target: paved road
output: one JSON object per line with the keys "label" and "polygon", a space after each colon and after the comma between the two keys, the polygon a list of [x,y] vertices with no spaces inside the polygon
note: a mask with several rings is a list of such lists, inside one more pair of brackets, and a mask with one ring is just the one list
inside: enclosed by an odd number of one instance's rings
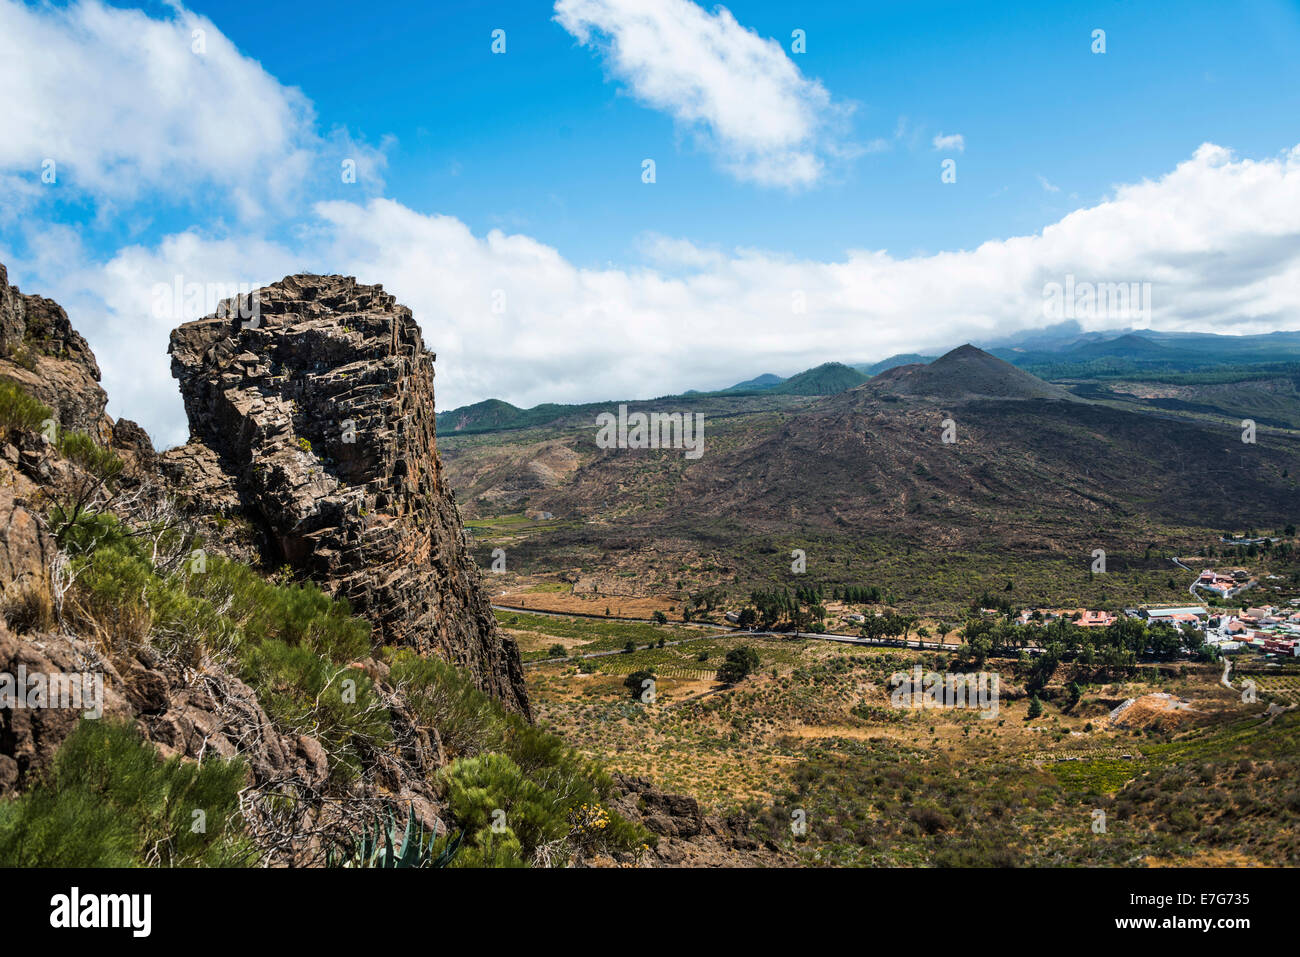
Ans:
{"label": "paved road", "polygon": [[[604,621],[620,621],[651,624],[658,624],[652,619],[647,619],[580,612],[551,612],[519,606],[509,606],[492,603],[491,607],[496,610],[516,612],[555,618],[580,618]],[[715,629],[720,626],[697,622],[668,622],[675,627],[708,628]]]}
{"label": "paved road", "polygon": [[[709,635],[700,637],[725,637],[729,635],[744,634],[760,637],[796,637],[866,645],[882,645],[894,647],[908,647],[923,650],[930,649],[934,650],[955,649],[958,645],[939,642],[926,642],[919,639],[905,641],[891,638],[874,639],[840,633],[808,633],[800,632],[744,630],[737,627],[721,634]],[[588,618],[596,620],[626,621],[653,625],[658,624],[652,619],[611,616],[576,612],[548,612],[516,606],[492,604],[492,609],[532,614],[554,618]],[[706,628],[716,630],[719,626],[700,623],[670,622],[675,627],[687,627]],[[667,646],[701,639],[692,638],[666,642]],[[624,653],[620,651],[596,653],[590,656]]]}
{"label": "paved road", "polygon": [[[627,654],[624,649],[608,650],[558,658],[536,659],[522,662],[524,667],[546,663],[554,663],[572,660],[587,659],[609,656]],[[737,633],[733,631],[717,634],[703,634],[690,638],[669,641],[665,641],[663,647],[671,647],[707,639],[728,637]]]}
{"label": "paved road", "polygon": [[[918,639],[905,641],[895,638],[869,638],[839,633],[785,632],[748,630],[736,628],[716,633],[716,626],[705,626],[694,623],[673,623],[675,627],[685,624],[690,624],[695,627],[709,627],[713,632],[690,638],[666,641],[663,647],[671,647],[701,640],[746,635],[758,638],[800,638],[858,645],[909,648],[920,650],[955,650],[957,645],[940,642],[929,642]],[[608,619],[604,616],[579,613],[565,613],[536,611],[531,609],[493,604],[494,609],[534,614],[555,618],[580,617],[601,620],[615,620],[654,624],[653,619],[626,618]],[[534,659],[523,663],[525,667],[541,664],[625,654],[624,649],[618,649],[559,658]],[[1031,646],[1024,649],[1032,654],[1041,653],[1041,649]]]}

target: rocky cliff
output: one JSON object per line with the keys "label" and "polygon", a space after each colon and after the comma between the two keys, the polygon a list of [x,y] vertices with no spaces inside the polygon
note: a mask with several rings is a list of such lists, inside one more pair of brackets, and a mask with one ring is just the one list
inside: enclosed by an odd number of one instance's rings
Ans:
{"label": "rocky cliff", "polygon": [[471,671],[480,687],[525,716],[531,713],[515,642],[498,632],[477,568],[470,557],[452,491],[444,480],[435,444],[433,354],[426,350],[411,312],[378,286],[363,285],[348,277],[296,275],[254,293],[255,302],[175,329],[171,341],[172,370],[180,384],[191,429],[190,443],[163,454],[162,469],[206,512],[245,518],[258,530],[263,561],[304,571],[374,624],[378,641],[437,654]]}
{"label": "rocky cliff", "polygon": [[54,301],[36,295],[26,295],[9,285],[6,267],[0,263],[0,377],[18,383],[25,391],[53,409],[61,427],[87,432],[104,445],[112,440],[112,423],[105,413],[107,396],[99,383],[100,371],[88,343],[72,326],[64,309]]}
{"label": "rocky cliff", "polygon": [[[328,773],[321,745],[307,735],[283,735],[276,731],[251,690],[220,664],[207,662],[202,682],[163,662],[147,647],[123,650],[115,657],[105,653],[104,643],[79,635],[55,609],[67,592],[67,567],[45,515],[51,506],[67,502],[60,490],[78,481],[78,469],[61,455],[58,444],[6,421],[0,446],[0,676],[88,673],[104,675],[104,717],[135,718],[146,737],[169,755],[240,754],[248,761],[254,785],[261,787],[288,779],[319,787]],[[142,428],[128,419],[113,420],[106,414],[107,396],[99,383],[100,369],[86,340],[73,328],[64,309],[51,299],[25,294],[8,284],[6,267],[0,263],[0,380],[9,380],[51,409],[60,431],[73,430],[86,433],[121,458],[128,468],[119,481],[135,505],[163,499],[152,443]],[[18,794],[49,769],[55,753],[82,716],[78,708],[0,708],[0,801]],[[429,806],[429,794],[410,792],[407,800],[419,807]],[[94,508],[103,507],[107,494],[94,498]]]}

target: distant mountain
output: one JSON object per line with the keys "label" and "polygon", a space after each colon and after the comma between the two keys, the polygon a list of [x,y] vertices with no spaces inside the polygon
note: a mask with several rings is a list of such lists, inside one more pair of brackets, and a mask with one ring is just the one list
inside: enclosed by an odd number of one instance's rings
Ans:
{"label": "distant mountain", "polygon": [[[780,376],[770,373],[766,373],[737,384],[721,391],[728,393],[741,392],[763,391],[779,385],[787,380]],[[693,394],[696,390],[689,390],[686,394]]]}
{"label": "distant mountain", "polygon": [[1165,333],[1148,330],[1123,330],[1108,334],[1086,334],[1067,339],[1027,339],[1021,343],[990,348],[992,354],[1045,378],[1055,379],[1130,376],[1147,373],[1206,372],[1277,362],[1300,361],[1300,332],[1283,332],[1251,336],[1232,336],[1196,333]]}
{"label": "distant mountain", "polygon": [[[1290,380],[1295,372],[1282,364],[1300,362],[1300,331],[1248,336],[1121,330],[1105,333],[1083,333],[1075,322],[1067,322],[1001,341],[983,350],[967,344],[936,359],[922,354],[897,354],[873,364],[848,365],[831,361],[786,379],[768,372],[718,391],[691,391],[649,400],[619,400],[643,405],[678,400],[696,405],[724,399],[749,405],[761,397],[810,397],[835,395],[873,381],[876,392],[949,399],[963,396],[1065,398],[1069,395],[1049,382],[1069,381],[1077,393],[1083,380],[1093,383],[1120,380],[1172,381],[1169,376],[1197,374],[1201,385],[1257,378],[1266,370]],[[447,434],[544,427],[607,409],[611,402],[567,405],[548,403],[525,410],[495,398],[438,414],[438,429]],[[1300,409],[1288,397],[1284,408],[1272,409],[1273,424],[1287,424]],[[1220,403],[1203,404],[1206,411]],[[1199,403],[1199,396],[1182,399]]]}
{"label": "distant mountain", "polygon": [[[576,404],[547,403],[528,409],[521,409],[502,400],[490,399],[437,414],[437,427],[440,434],[477,433],[566,425],[570,425],[624,402],[635,410],[668,409],[674,402],[679,409],[683,405],[699,411],[733,411],[752,408],[756,402],[763,407],[771,407],[774,401],[797,402],[799,398],[834,395],[867,381],[867,376],[845,365],[832,362],[805,371],[788,379],[766,373],[726,389],[710,392],[689,391],[652,399],[628,399]],[[790,398],[766,400],[768,396]]]}
{"label": "distant mountain", "polygon": [[501,400],[491,399],[437,414],[437,428],[440,434],[484,432],[549,426],[575,416],[595,413],[608,407],[611,403],[564,404],[546,403],[527,409],[521,409]]}
{"label": "distant mountain", "polygon": [[849,366],[836,362],[829,362],[793,376],[769,390],[774,394],[811,396],[816,395],[832,395],[840,393],[868,381],[868,376]]}
{"label": "distant mountain", "polygon": [[1126,329],[1106,332],[1085,332],[1076,320],[1067,320],[1042,328],[1037,328],[994,340],[982,342],[980,347],[992,354],[1000,356],[1006,351],[1024,352],[1056,352],[1069,349],[1085,343],[1105,340],[1130,331]]}
{"label": "distant mountain", "polygon": [[878,393],[942,399],[962,399],[975,397],[1008,398],[1071,399],[1069,393],[967,343],[928,364],[915,364],[893,367],[873,378],[861,389]]}
{"label": "distant mountain", "polygon": [[934,360],[935,356],[907,353],[909,354],[897,354],[872,364],[853,364],[853,368],[869,376],[873,376],[888,370],[902,365],[917,364],[925,364]]}
{"label": "distant mountain", "polygon": [[1075,346],[1065,353],[1072,358],[1120,357],[1140,361],[1164,361],[1177,354],[1175,350],[1133,333],[1129,333],[1112,339],[1086,342]]}
{"label": "distant mountain", "polygon": [[[1249,451],[1251,467],[1244,469],[1237,423],[1176,417],[1160,409],[1119,408],[1078,397],[969,344],[928,363],[898,366],[834,395],[693,398],[706,413],[707,452],[696,462],[674,450],[626,452],[595,448],[589,428],[502,434],[493,441],[439,442],[447,475],[465,506],[490,514],[538,509],[583,520],[581,527],[547,536],[544,561],[554,561],[555,549],[617,551],[620,562],[660,559],[665,540],[760,557],[776,552],[773,536],[838,545],[878,538],[918,543],[1076,552],[1102,528],[1135,540],[1155,527],[1266,525],[1294,509],[1300,464],[1300,438],[1277,431]],[[843,385],[846,367],[831,363],[795,377],[778,388]],[[957,444],[944,443],[940,428],[948,413],[957,421]],[[778,410],[759,408],[759,399],[803,401]],[[709,415],[705,402],[731,404],[724,414]],[[1205,507],[1206,487],[1214,489],[1214,509]],[[552,483],[537,480],[536,473],[558,476]]]}
{"label": "distant mountain", "polygon": [[437,416],[439,430],[461,431],[468,429],[484,429],[505,428],[517,421],[523,410],[499,399],[488,399]]}

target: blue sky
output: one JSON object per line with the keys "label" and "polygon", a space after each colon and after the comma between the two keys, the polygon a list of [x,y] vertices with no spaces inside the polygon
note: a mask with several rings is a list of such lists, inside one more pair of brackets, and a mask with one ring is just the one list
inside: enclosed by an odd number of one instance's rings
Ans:
{"label": "blue sky", "polygon": [[[365,4],[365,22],[353,2],[325,2],[308,18],[293,4],[195,3],[248,54],[311,97],[325,122],[346,126],[373,141],[392,134],[386,191],[417,210],[455,215],[479,232],[494,228],[525,231],[583,266],[633,260],[636,236],[647,230],[722,246],[753,245],[829,259],[852,247],[883,248],[900,255],[973,246],[985,240],[1035,231],[1118,184],[1163,174],[1208,139],[1250,155],[1271,155],[1296,143],[1300,96],[1300,6],[1289,3],[965,3],[730,3],[738,22],[789,47],[792,29],[806,30],[808,52],[791,58],[805,75],[820,79],[836,100],[855,106],[847,137],[861,145],[887,139],[892,147],[838,168],[816,189],[772,190],[734,181],[665,116],[640,104],[537,3]],[[962,133],[957,189],[941,189],[933,135]],[[639,166],[645,157],[657,158],[657,189],[643,188]],[[490,31],[507,30],[507,54],[490,55]],[[1094,27],[1108,31],[1105,55],[1090,52]],[[1040,175],[1062,192],[1045,191]],[[901,119],[908,132],[895,142]]]}
{"label": "blue sky", "polygon": [[[165,365],[166,331],[189,316],[149,316],[149,289],[178,275],[202,284],[270,282],[293,270],[348,272],[389,287],[414,309],[439,357],[439,408],[496,396],[525,405],[723,386],[767,370],[787,375],[826,359],[860,361],[1042,326],[1041,288],[1065,275],[1153,283],[1154,326],[1239,332],[1296,327],[1300,260],[1300,4],[1268,0],[1227,3],[740,3],[703,7],[684,0],[562,0],[558,3],[355,4],[223,3],[37,6],[0,0],[0,104],[9,142],[0,145],[0,258],[22,289],[59,298],[100,355],[114,413],[138,419],[164,444],[184,439],[183,416]],[[1141,325],[1131,316],[1097,315],[1090,327]],[[357,159],[358,183],[341,182],[339,162]],[[43,161],[58,163],[57,183],[40,182]],[[491,52],[494,29],[505,30],[506,53]],[[806,53],[792,52],[793,30],[805,31]],[[645,158],[655,160],[655,183],[641,181]],[[943,161],[955,162],[955,183],[940,180]],[[1105,30],[1105,53],[1093,53],[1095,29]]]}

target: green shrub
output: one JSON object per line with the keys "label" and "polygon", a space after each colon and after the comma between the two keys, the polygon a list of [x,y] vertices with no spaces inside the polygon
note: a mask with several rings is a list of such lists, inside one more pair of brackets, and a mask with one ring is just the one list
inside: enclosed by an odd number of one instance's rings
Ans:
{"label": "green shrub", "polygon": [[560,841],[568,835],[567,807],[561,806],[554,795],[528,778],[520,767],[507,754],[489,753],[457,760],[440,774],[450,809],[460,826],[471,835],[470,845],[482,848],[487,835],[493,835],[493,825],[506,827],[518,841],[525,855],[529,855],[543,844]]}
{"label": "green shrub", "polygon": [[82,432],[73,430],[61,430],[58,436],[57,445],[59,453],[96,478],[107,481],[119,475],[123,468],[123,461],[110,450],[98,444],[88,435]]}
{"label": "green shrub", "polygon": [[[601,807],[613,785],[606,774],[555,736],[512,716],[502,753],[489,753],[457,760],[440,771],[438,779],[453,816],[469,836],[464,860],[458,866],[518,866],[514,861],[526,862],[541,856],[553,863],[564,863],[579,850],[632,851],[655,840],[643,827]],[[513,842],[518,842],[518,855],[513,851]],[[505,831],[493,831],[494,822]],[[505,817],[493,816],[499,809]]]}
{"label": "green shrub", "polygon": [[737,683],[757,668],[759,664],[759,657],[756,651],[748,645],[738,647],[728,651],[723,665],[719,669],[717,673],[718,680],[728,684]]}
{"label": "green shrub", "polygon": [[391,744],[391,716],[382,705],[369,677],[363,671],[335,665],[305,647],[290,645],[277,639],[269,639],[245,649],[242,659],[241,677],[256,691],[263,707],[281,726],[317,737],[332,757],[330,772],[340,781],[348,781],[362,770],[362,753]]}
{"label": "green shrub", "polygon": [[180,574],[189,593],[223,609],[226,616],[238,623],[244,641],[254,643],[273,637],[291,645],[300,645],[333,662],[345,663],[369,656],[371,628],[368,622],[353,616],[346,600],[332,598],[313,583],[275,584],[267,581],[246,565],[212,556],[203,572],[194,571],[187,566]]}
{"label": "green shrub", "polygon": [[60,748],[50,773],[23,796],[0,804],[0,866],[39,867],[218,866],[248,863],[253,852],[242,836],[238,813],[238,793],[245,781],[243,762],[209,757],[201,764],[174,757],[164,761],[152,745],[142,740],[131,723],[106,720],[82,720]]}
{"label": "green shrub", "polygon": [[143,559],[137,540],[131,536],[128,529],[113,515],[107,512],[82,512],[73,516],[58,505],[50,510],[50,522],[52,526],[65,528],[63,547],[73,556],[92,552],[101,547],[114,547]]}
{"label": "green shrub", "polygon": [[[116,545],[98,548],[73,560],[74,584],[68,595],[65,611],[78,631],[95,640],[110,657],[132,653],[147,641],[154,616],[166,590],[164,582],[156,576],[148,562],[132,553],[129,549]],[[68,528],[85,528],[80,521]]]}
{"label": "green shrub", "polygon": [[0,380],[0,431],[8,432],[13,430],[32,431],[39,431],[46,420],[54,416],[53,410],[30,395],[16,383],[8,380]]}
{"label": "green shrub", "polygon": [[623,683],[634,699],[640,701],[646,690],[643,686],[646,681],[655,681],[655,671],[652,667],[634,671],[627,676]]}
{"label": "green shrub", "polygon": [[523,868],[528,867],[520,841],[509,828],[497,834],[489,828],[485,828],[473,837],[473,843],[463,847],[450,866],[458,868]]}
{"label": "green shrub", "polygon": [[446,662],[434,657],[422,657],[407,648],[391,652],[390,681],[402,691],[420,726],[436,730],[449,757],[466,756],[501,746],[504,737],[506,722],[499,704],[476,687],[468,675]]}

